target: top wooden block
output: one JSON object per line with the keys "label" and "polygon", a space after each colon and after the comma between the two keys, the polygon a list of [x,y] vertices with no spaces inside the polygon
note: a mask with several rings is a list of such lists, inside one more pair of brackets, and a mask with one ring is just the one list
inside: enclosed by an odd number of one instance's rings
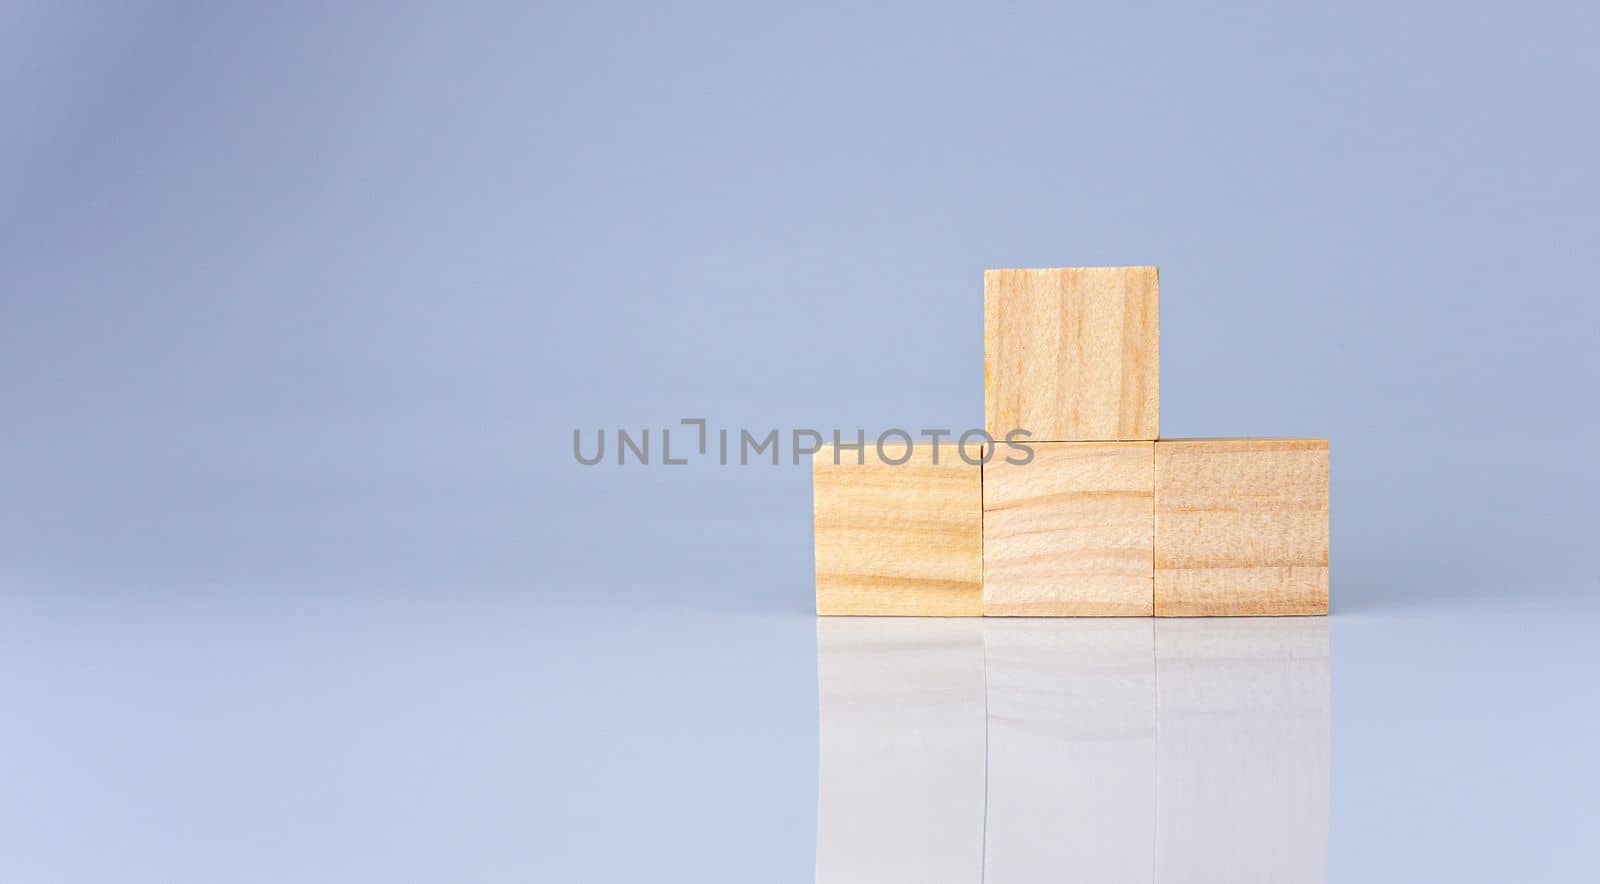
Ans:
{"label": "top wooden block", "polygon": [[1159,361],[1158,270],[1154,267],[987,270],[985,274],[985,384],[986,430],[998,439],[1014,428],[1032,432],[1031,441],[1147,441],[1159,437]]}

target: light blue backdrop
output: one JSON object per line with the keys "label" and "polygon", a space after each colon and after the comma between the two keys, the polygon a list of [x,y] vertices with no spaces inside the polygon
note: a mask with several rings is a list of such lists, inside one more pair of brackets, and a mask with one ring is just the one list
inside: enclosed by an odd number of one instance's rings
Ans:
{"label": "light blue backdrop", "polygon": [[[1577,699],[1593,686],[1597,524],[1595,207],[1600,201],[1597,17],[1579,3],[1483,4],[280,4],[0,2],[0,662],[13,725],[1,740],[0,855],[18,880],[286,880],[326,867],[393,879],[375,845],[397,850],[396,867],[559,879],[807,880],[814,827],[816,710],[807,471],[790,467],[582,468],[571,457],[572,429],[660,427],[695,416],[729,427],[969,427],[982,421],[981,274],[984,267],[1152,263],[1162,266],[1162,423],[1165,435],[1319,435],[1333,440],[1333,878],[1496,877],[1516,855],[1561,870],[1588,834],[1597,716]],[[352,777],[344,803],[327,801],[328,770]],[[175,835],[198,826],[210,848]]]}

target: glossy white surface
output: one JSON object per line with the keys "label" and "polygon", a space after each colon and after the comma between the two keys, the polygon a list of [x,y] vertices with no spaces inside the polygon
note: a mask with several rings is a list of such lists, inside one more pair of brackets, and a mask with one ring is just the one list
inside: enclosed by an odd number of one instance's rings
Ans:
{"label": "glossy white surface", "polygon": [[1164,620],[1156,623],[1158,810],[1155,843],[1155,880],[1160,884],[1199,882],[1259,882],[1263,884],[1310,884],[1325,881],[1328,830],[1330,727],[1328,635],[1326,618]]}
{"label": "glossy white surface", "polygon": [[1327,619],[1013,620],[824,619],[818,622],[821,746],[817,865],[818,884],[879,881],[982,881],[991,884],[1069,880],[1104,882],[1266,882],[1314,884],[1326,880],[1330,731]]}
{"label": "glossy white surface", "polygon": [[1063,874],[1099,882],[1150,882],[1153,866],[1150,835],[1156,813],[1156,678],[1151,619],[992,619],[984,621],[989,707],[987,847],[984,880],[996,884],[1060,880]]}
{"label": "glossy white surface", "polygon": [[[0,880],[55,882],[522,881],[812,883],[834,839],[833,819],[883,827],[894,823],[895,794],[861,794],[870,816],[832,797],[875,769],[865,758],[839,768],[833,654],[818,642],[819,621],[802,610],[725,612],[687,606],[554,606],[516,592],[425,590],[255,591],[214,598],[177,590],[0,596],[0,702],[13,724],[0,732]],[[1327,880],[1341,884],[1587,880],[1600,732],[1593,634],[1600,604],[1592,595],[1557,601],[1535,584],[1510,586],[1495,600],[1356,606],[1327,620],[1331,693]],[[1300,695],[1317,721],[1317,660],[1248,666],[1293,675],[1272,691],[1232,692],[1233,678],[1200,679],[1247,659],[1202,657],[1190,679],[1172,674],[1165,621],[1154,624],[1163,757],[1172,756],[1169,687],[1188,683],[1229,715],[1188,709],[1188,759],[1233,758],[1239,774],[1222,793],[1197,792],[1196,776],[1156,772],[1159,804],[1211,807],[1204,831],[1225,836],[1205,864],[1237,859],[1262,869],[1248,836],[1270,806],[1307,807],[1271,824],[1279,840],[1315,862],[1317,783],[1279,794],[1252,773],[1295,765],[1251,702]],[[966,784],[939,805],[960,850],[953,872],[978,882],[981,816],[968,806],[981,747],[952,767]],[[852,719],[894,737],[876,750],[903,784],[918,761],[891,703]],[[1066,818],[1073,797],[1052,786],[1035,796],[991,770],[990,797]],[[1016,828],[1000,822],[991,849],[1012,850],[1010,872],[1072,880],[1050,865],[1026,869]],[[979,650],[970,632],[945,665],[975,696]],[[942,726],[947,734],[972,733],[985,719],[979,712]],[[898,843],[942,851],[921,826]],[[1058,856],[1062,842],[1042,842],[1037,857]],[[1237,733],[1250,738],[1250,751],[1232,751]]]}
{"label": "glossy white surface", "polygon": [[975,619],[821,618],[817,626],[820,703],[820,753],[818,803],[817,882],[822,883],[937,884],[973,881],[983,866],[985,699],[982,623]]}

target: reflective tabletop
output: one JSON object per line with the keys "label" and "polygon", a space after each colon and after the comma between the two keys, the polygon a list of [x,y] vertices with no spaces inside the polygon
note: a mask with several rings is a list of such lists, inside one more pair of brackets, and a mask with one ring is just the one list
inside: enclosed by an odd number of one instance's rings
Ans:
{"label": "reflective tabletop", "polygon": [[1323,881],[1327,854],[1330,726],[1328,632],[1325,618],[1223,620],[1011,620],[827,619],[818,623],[821,742],[817,867],[818,882],[1054,881]]}
{"label": "reflective tabletop", "polygon": [[819,619],[802,612],[657,605],[556,604],[521,592],[427,588],[205,593],[145,587],[138,593],[8,595],[0,619],[0,700],[12,716],[0,736],[0,879],[24,881],[476,880],[815,882],[1584,880],[1597,779],[1593,598],[1360,607],[1325,618],[1206,620]]}

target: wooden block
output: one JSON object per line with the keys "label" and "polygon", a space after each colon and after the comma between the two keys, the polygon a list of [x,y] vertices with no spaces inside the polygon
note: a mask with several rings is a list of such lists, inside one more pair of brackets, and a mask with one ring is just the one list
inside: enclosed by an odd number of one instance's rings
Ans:
{"label": "wooden block", "polygon": [[1158,270],[1152,267],[987,270],[985,274],[985,377],[986,429],[997,439],[1014,429],[1031,431],[1033,441],[1155,440],[1159,429],[1159,363]]}
{"label": "wooden block", "polygon": [[1193,439],[1155,442],[1155,614],[1159,616],[1262,615],[1310,615],[1328,613],[1328,565],[1329,443],[1319,439]]}
{"label": "wooden block", "polygon": [[983,469],[984,559],[983,611],[987,615],[1042,616],[1151,616],[1153,609],[1153,442],[1067,442],[1033,444],[1033,461],[1021,465],[1009,463],[998,452]]}
{"label": "wooden block", "polygon": [[[857,452],[847,449],[837,452],[829,445],[813,455],[817,611],[818,615],[976,616],[982,614],[982,511],[980,466],[967,463],[950,443],[939,447],[937,463],[933,463],[933,444],[916,445],[904,465],[882,461],[869,440],[861,464]],[[897,444],[884,453],[897,459],[904,449]]]}

